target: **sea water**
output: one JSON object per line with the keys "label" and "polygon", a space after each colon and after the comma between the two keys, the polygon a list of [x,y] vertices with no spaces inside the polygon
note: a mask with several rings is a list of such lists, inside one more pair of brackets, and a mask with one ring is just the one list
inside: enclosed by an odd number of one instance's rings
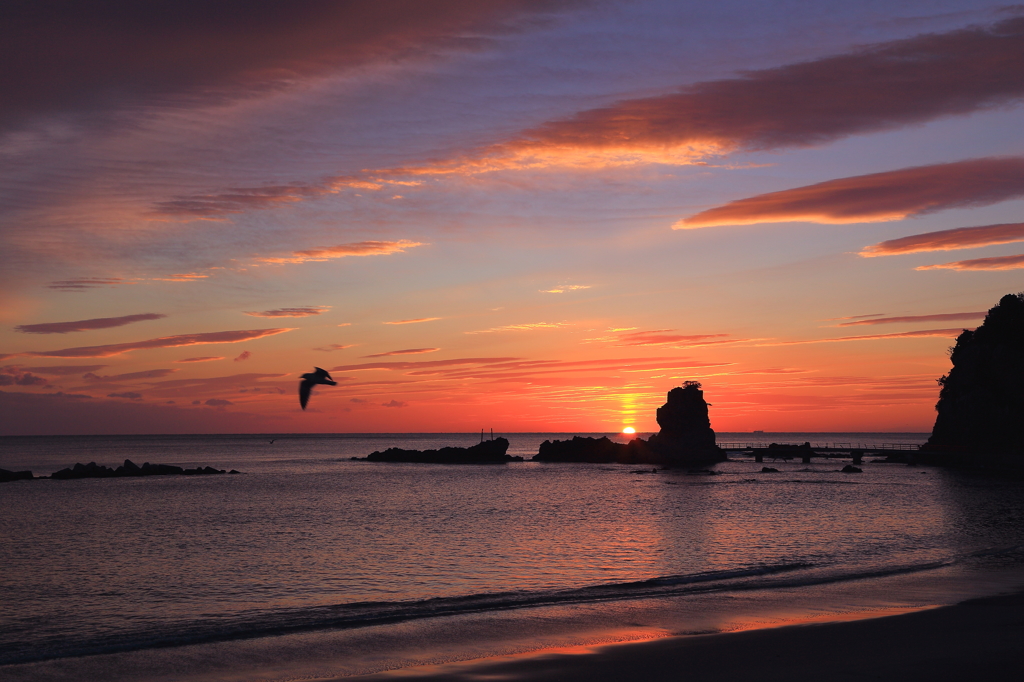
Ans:
{"label": "sea water", "polygon": [[[1024,484],[880,461],[869,455],[859,474],[842,473],[843,460],[757,462],[740,454],[711,468],[714,474],[632,465],[522,463],[470,466],[382,463],[352,460],[391,446],[422,449],[478,443],[481,434],[362,434],[341,435],[0,438],[0,468],[47,474],[80,461],[116,466],[125,460],[240,470],[242,475],[21,481],[0,486],[0,679],[282,679],[326,677],[514,651],[750,626],[783,613],[838,618],[845,612],[915,608],[1013,588],[1024,579]],[[719,434],[719,442],[778,442],[901,446],[922,443],[927,434]],[[506,434],[511,453],[531,457],[551,434]]]}

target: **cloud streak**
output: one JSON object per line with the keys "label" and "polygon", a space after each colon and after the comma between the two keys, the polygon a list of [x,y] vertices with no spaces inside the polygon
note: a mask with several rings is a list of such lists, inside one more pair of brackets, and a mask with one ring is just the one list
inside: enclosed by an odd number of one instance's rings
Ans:
{"label": "cloud streak", "polygon": [[919,270],[947,269],[965,271],[991,271],[1024,269],[1024,254],[982,258],[968,260],[964,260],[940,264],[920,266],[914,269]]}
{"label": "cloud streak", "polygon": [[413,324],[434,321],[442,319],[438,317],[428,317],[424,318],[420,318],[410,319],[395,321],[389,321],[382,323],[388,325],[398,325]]}
{"label": "cloud streak", "polygon": [[919,234],[882,242],[864,248],[859,255],[866,257],[885,256],[921,252],[956,250],[1024,241],[1024,223],[1012,223],[984,226],[956,228],[952,229]]}
{"label": "cloud streak", "polygon": [[302,307],[282,308],[264,311],[245,311],[245,315],[267,318],[294,317],[303,317],[319,315],[331,309],[330,306],[306,306]]}
{"label": "cloud streak", "polygon": [[898,323],[931,322],[945,322],[963,320],[970,320],[981,319],[985,317],[987,311],[978,311],[976,312],[967,312],[925,315],[911,316],[900,316],[865,319],[842,323],[835,326],[842,327]]}
{"label": "cloud streak", "polygon": [[345,257],[387,255],[403,252],[411,248],[423,246],[423,243],[404,240],[396,241],[368,241],[296,251],[291,256],[283,257],[266,257],[256,258],[257,262],[272,264],[290,264],[310,262],[321,262]]}
{"label": "cloud streak", "polygon": [[51,289],[74,292],[97,288],[118,286],[121,284],[128,283],[132,280],[126,280],[122,278],[77,278],[79,279],[63,280],[50,282],[47,287]]}
{"label": "cloud streak", "polygon": [[78,358],[110,357],[137,350],[179,347],[208,344],[234,343],[252,340],[292,331],[289,327],[269,329],[213,332],[162,337],[135,342],[85,347],[79,347],[48,351],[33,351],[21,353],[20,355],[35,357]]}
{"label": "cloud streak", "polygon": [[838,342],[907,338],[936,337],[945,337],[954,338],[963,332],[965,328],[948,328],[942,329],[922,330],[873,335],[851,336],[834,338],[779,342],[758,344],[764,346],[772,346],[795,345]]}
{"label": "cloud streak", "polygon": [[361,356],[365,358],[373,358],[403,355],[418,354],[422,354],[436,352],[442,349],[438,348],[417,348],[415,349],[408,349],[398,350],[364,356]]}
{"label": "cloud streak", "polygon": [[165,318],[164,314],[147,313],[110,318],[98,318],[68,322],[46,323],[16,326],[15,330],[22,333],[43,334],[61,334],[66,333],[118,327],[127,325],[135,322],[153,320]]}
{"label": "cloud streak", "polygon": [[799,221],[832,224],[889,221],[954,208],[983,206],[1024,196],[1024,157],[989,157],[942,164],[916,167],[834,180],[803,187],[760,195],[736,201],[695,214],[676,223],[673,229],[690,229],[717,226]]}

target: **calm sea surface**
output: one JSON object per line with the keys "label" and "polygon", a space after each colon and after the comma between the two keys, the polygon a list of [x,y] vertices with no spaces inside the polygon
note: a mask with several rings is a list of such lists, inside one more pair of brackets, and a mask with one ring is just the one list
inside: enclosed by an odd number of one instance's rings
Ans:
{"label": "calm sea surface", "polygon": [[[417,449],[478,443],[480,434],[382,434],[374,435],[0,438],[0,467],[45,475],[80,461],[115,466],[126,460],[240,470],[244,475],[15,482],[0,486],[0,679],[286,679],[338,675],[550,645],[625,639],[755,622],[760,613],[790,611],[807,615],[918,607],[1008,589],[1024,579],[1024,485],[911,466],[866,461],[861,474],[841,474],[843,460],[771,463],[780,473],[761,473],[762,465],[740,456],[714,467],[715,476],[632,466],[522,463],[476,466],[368,463],[349,459],[392,446]],[[719,434],[719,442],[778,442],[916,444],[927,434],[775,434]],[[510,453],[530,457],[550,434],[497,434],[510,438]],[[443,655],[445,641],[458,651]]]}

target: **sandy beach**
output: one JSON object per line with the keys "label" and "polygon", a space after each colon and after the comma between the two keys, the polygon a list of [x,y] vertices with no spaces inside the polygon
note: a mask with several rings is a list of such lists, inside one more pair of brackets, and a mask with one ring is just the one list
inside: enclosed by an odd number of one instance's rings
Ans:
{"label": "sandy beach", "polygon": [[722,634],[664,638],[645,642],[598,647],[584,652],[541,652],[528,655],[490,658],[449,665],[423,667],[342,679],[347,681],[516,680],[572,682],[686,680],[700,682],[721,682],[752,679],[761,681],[844,680],[1013,680],[1020,679],[1024,642],[1024,592],[1011,595],[976,599],[954,605],[892,616],[846,622],[797,625]]}

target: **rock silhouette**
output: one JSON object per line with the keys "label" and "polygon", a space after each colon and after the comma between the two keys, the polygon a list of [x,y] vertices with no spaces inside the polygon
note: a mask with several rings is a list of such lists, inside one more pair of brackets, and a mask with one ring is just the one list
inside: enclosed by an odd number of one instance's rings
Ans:
{"label": "rock silhouette", "polygon": [[3,469],[0,469],[0,482],[10,482],[18,480],[31,480],[34,478],[31,471],[20,471],[16,472]]}
{"label": "rock silhouette", "polygon": [[953,366],[947,375],[938,380],[942,388],[936,407],[937,414],[931,437],[921,449],[921,459],[933,463],[1024,468],[1024,293],[1004,295],[997,305],[989,310],[982,325],[973,331],[963,330],[949,356]]}
{"label": "rock silhouette", "polygon": [[725,460],[725,452],[717,447],[700,383],[695,381],[685,381],[682,387],[673,388],[667,395],[667,402],[657,410],[656,417],[661,430],[647,439],[636,438],[625,444],[614,442],[607,438],[574,437],[565,441],[544,441],[533,461],[650,464],[661,464],[667,466],[690,466]]}
{"label": "rock silhouette", "polygon": [[512,461],[523,461],[522,457],[506,455],[509,444],[507,439],[500,437],[468,447],[446,447],[435,450],[407,450],[399,448],[389,448],[382,452],[376,451],[362,459],[377,462],[403,462],[457,464],[500,464]]}
{"label": "rock silhouette", "polygon": [[76,463],[73,467],[63,469],[52,474],[50,478],[58,480],[65,480],[89,478],[110,478],[167,475],[207,475],[231,473],[236,474],[240,472],[234,471],[219,470],[208,466],[188,469],[172,465],[144,463],[141,467],[133,463],[130,459],[126,459],[124,464],[114,469],[91,462],[87,464]]}

